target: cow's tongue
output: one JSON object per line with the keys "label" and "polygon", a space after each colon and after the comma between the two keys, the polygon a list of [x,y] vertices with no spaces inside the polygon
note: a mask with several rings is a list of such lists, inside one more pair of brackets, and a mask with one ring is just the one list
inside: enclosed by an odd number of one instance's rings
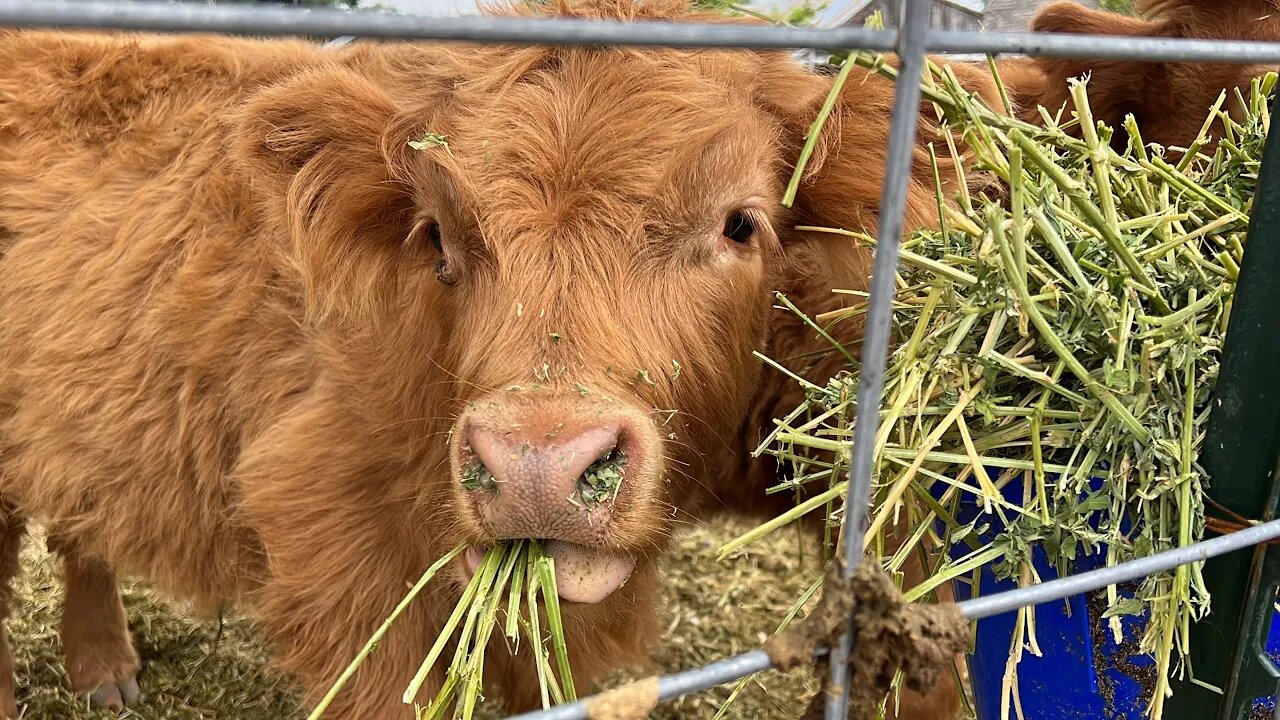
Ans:
{"label": "cow's tongue", "polygon": [[596,603],[603,600],[616,590],[627,580],[634,569],[636,562],[633,557],[617,555],[564,541],[548,541],[543,549],[555,562],[557,587],[560,598],[571,602]]}
{"label": "cow's tongue", "polygon": [[[581,603],[596,603],[605,599],[625,582],[634,570],[636,562],[633,557],[617,555],[564,541],[546,541],[543,551],[555,561],[558,596],[563,600]],[[479,566],[485,551],[479,546],[473,546],[465,553],[468,573],[474,573]]]}

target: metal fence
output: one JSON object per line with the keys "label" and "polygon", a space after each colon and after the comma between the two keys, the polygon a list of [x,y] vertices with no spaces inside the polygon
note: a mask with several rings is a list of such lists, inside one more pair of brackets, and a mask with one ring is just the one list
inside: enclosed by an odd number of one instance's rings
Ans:
{"label": "metal fence", "polygon": [[[0,0],[0,26],[245,34],[267,36],[363,37],[537,45],[617,45],[674,47],[893,51],[900,57],[902,77],[920,78],[927,52],[942,54],[978,53],[1101,59],[1280,65],[1280,43],[935,30],[929,29],[930,0],[902,0],[904,21],[899,31],[844,27],[823,29],[683,23],[484,17],[428,18],[336,9],[51,0]],[[847,572],[851,573],[863,557],[863,534],[870,497],[873,452],[890,338],[891,307],[921,90],[915,81],[897,84],[862,356],[843,539]],[[1280,539],[1280,518],[1244,530],[1123,564],[959,603],[963,616],[974,620],[1077,595]],[[771,660],[763,649],[658,678],[658,700],[665,701],[771,669]],[[847,714],[848,660],[855,638],[848,629],[834,647],[826,649],[831,676],[825,712],[827,720],[844,720]],[[1268,255],[1280,266],[1280,212],[1257,212],[1261,199],[1280,201],[1280,188],[1263,173],[1255,204],[1255,218],[1250,228],[1250,249],[1265,235]],[[1223,362],[1264,349],[1263,335],[1280,336],[1280,320],[1251,329],[1248,339],[1229,338]],[[578,720],[588,718],[588,699],[518,716],[515,720]],[[1256,273],[1241,278],[1238,295],[1263,298],[1271,294]],[[1264,168],[1280,163],[1280,133],[1271,133]],[[1275,456],[1262,458],[1269,482],[1280,473]],[[1280,437],[1280,427],[1268,428],[1270,441]],[[1258,451],[1266,454],[1275,442],[1262,443]],[[1261,392],[1267,403],[1280,390]],[[1265,517],[1274,517],[1275,494]],[[1269,168],[1280,183],[1280,167]]]}

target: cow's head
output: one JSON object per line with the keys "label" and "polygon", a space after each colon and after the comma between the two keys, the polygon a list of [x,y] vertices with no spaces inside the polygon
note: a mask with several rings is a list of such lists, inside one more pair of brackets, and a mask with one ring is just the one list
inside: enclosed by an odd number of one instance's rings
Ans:
{"label": "cow's head", "polygon": [[[456,519],[441,528],[478,549],[499,539],[540,538],[558,562],[562,597],[591,604],[610,596],[637,566],[648,568],[683,508],[706,498],[708,478],[724,463],[751,450],[741,440],[747,418],[766,421],[790,399],[775,390],[792,382],[776,373],[763,383],[760,350],[805,371],[827,344],[797,318],[771,308],[780,289],[811,314],[858,300],[829,292],[865,286],[869,253],[847,236],[796,230],[805,225],[873,231],[887,141],[892,84],[855,73],[820,138],[792,208],[780,204],[808,128],[833,80],[805,71],[782,52],[635,49],[455,48],[385,45],[360,48],[261,93],[247,108],[239,128],[240,152],[276,199],[270,210],[287,224],[312,321],[351,347],[353,337],[385,354],[386,382],[450,424],[447,460],[430,496]],[[598,3],[561,11],[590,17],[693,18],[681,6]],[[936,217],[932,167],[921,149],[915,167],[908,221],[918,227]],[[925,114],[923,136],[933,140],[933,116]],[[847,342],[849,324],[829,330]],[[943,161],[942,182],[956,181]]]}

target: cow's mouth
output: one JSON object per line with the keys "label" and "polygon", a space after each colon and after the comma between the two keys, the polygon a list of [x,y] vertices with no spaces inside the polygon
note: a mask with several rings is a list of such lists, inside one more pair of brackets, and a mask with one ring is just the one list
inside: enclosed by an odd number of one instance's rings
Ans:
{"label": "cow's mouth", "polygon": [[[543,551],[555,561],[557,590],[561,601],[592,604],[602,601],[622,586],[629,578],[636,566],[636,559],[632,556],[615,554],[604,550],[559,540],[544,541]],[[468,576],[473,575],[480,565],[487,547],[472,544],[465,554],[466,565]]]}

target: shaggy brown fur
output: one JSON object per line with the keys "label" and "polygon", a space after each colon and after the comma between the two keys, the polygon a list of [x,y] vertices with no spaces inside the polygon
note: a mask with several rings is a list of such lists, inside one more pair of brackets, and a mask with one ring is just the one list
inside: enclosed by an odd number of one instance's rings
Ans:
{"label": "shaggy brown fur", "polygon": [[[476,403],[493,403],[543,422],[566,406],[582,411],[579,389],[614,398],[633,421],[647,423],[657,444],[648,470],[628,479],[609,548],[639,556],[636,576],[601,604],[565,608],[574,672],[587,684],[617,665],[642,661],[655,629],[653,564],[679,519],[720,511],[769,512],[762,490],[776,471],[747,457],[772,419],[800,399],[791,380],[762,370],[752,350],[787,360],[821,383],[839,360],[798,360],[825,345],[793,317],[769,309],[778,289],[813,314],[842,302],[829,289],[864,287],[868,252],[846,239],[791,230],[799,224],[874,230],[893,88],[872,77],[851,79],[791,211],[778,202],[804,133],[832,80],[804,73],[783,53],[363,44],[331,52],[301,42],[0,32],[0,496],[0,570],[7,588],[25,515],[50,524],[69,575],[64,641],[73,688],[127,698],[137,668],[111,571],[138,575],[210,612],[235,602],[250,607],[276,642],[279,664],[321,694],[427,564],[459,543],[489,541],[460,490],[445,443],[454,421]],[[329,712],[336,719],[410,718],[399,696],[457,597],[460,569],[403,616]],[[587,17],[694,18],[677,0],[592,0],[554,12]],[[536,697],[528,663],[495,641],[491,683],[515,709]],[[931,169],[921,148],[912,180],[907,226],[935,223]],[[922,720],[955,717],[956,689],[946,684],[928,698],[907,697],[901,715]],[[756,230],[745,244],[720,236],[726,217],[737,210],[750,216]],[[406,143],[431,131],[448,136],[448,146],[413,151]],[[0,671],[0,715],[15,712],[9,673]],[[991,100],[996,94],[980,73],[964,73]],[[926,113],[921,138],[931,138],[936,125]],[[857,327],[832,329],[852,340]]]}
{"label": "shaggy brown fur", "polygon": [[[1137,119],[1144,142],[1184,148],[1194,141],[1223,89],[1229,92],[1225,108],[1237,119],[1243,112],[1232,91],[1238,87],[1246,91],[1251,80],[1275,67],[1165,62],[1102,61],[1040,58],[1002,62],[1001,72],[1028,121],[1039,122],[1038,104],[1053,112],[1063,107],[1072,108],[1068,80],[1087,76],[1091,111],[1097,120],[1117,129],[1113,142],[1122,149],[1129,140],[1121,124],[1130,113]],[[1135,17],[1088,9],[1073,2],[1056,2],[1041,9],[1031,23],[1032,31],[1151,37],[1280,41],[1280,3],[1275,0],[1138,0]]]}

